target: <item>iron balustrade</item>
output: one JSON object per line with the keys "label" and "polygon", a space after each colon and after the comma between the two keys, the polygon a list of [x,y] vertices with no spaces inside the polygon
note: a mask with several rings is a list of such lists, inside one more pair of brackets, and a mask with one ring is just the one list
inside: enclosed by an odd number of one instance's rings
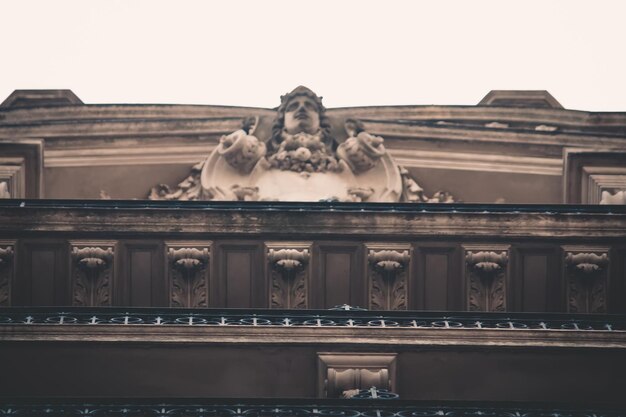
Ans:
{"label": "iron balustrade", "polygon": [[0,326],[21,325],[68,325],[73,326],[116,325],[181,326],[233,326],[301,328],[330,327],[337,327],[424,329],[496,329],[506,331],[525,330],[548,331],[597,331],[626,332],[626,315],[592,315],[572,314],[526,313],[429,312],[415,311],[311,310],[227,309],[117,308],[68,307],[64,308],[29,307],[17,308],[0,308]]}

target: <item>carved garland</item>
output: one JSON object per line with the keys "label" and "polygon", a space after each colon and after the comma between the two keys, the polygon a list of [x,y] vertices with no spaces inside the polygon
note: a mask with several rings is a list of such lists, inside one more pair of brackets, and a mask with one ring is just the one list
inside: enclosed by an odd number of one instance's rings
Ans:
{"label": "carved garland", "polygon": [[467,249],[465,254],[468,293],[467,303],[469,311],[506,311],[506,267],[508,263],[508,247],[504,250],[499,250],[494,247],[493,250],[483,250],[476,252]]}
{"label": "carved garland", "polygon": [[584,251],[592,248],[579,248],[579,252],[572,247],[563,247],[566,251],[565,258],[566,272],[568,287],[567,295],[568,297],[568,311],[576,313],[606,313],[607,307],[608,266],[609,264],[608,249],[604,248],[590,252]]}
{"label": "carved garland", "polygon": [[308,267],[310,259],[310,250],[303,248],[300,250],[293,248],[272,248],[268,244],[267,258],[271,283],[270,296],[270,307],[275,308],[298,309],[307,308],[309,303],[308,298],[308,284],[309,278]]}
{"label": "carved garland", "polygon": [[111,305],[111,291],[113,272],[114,250],[112,245],[91,246],[89,243],[85,244],[73,244],[71,255],[73,268],[72,277],[72,304],[78,306],[104,306]]}
{"label": "carved garland", "polygon": [[167,252],[168,266],[168,272],[170,279],[170,306],[175,307],[189,307],[193,308],[202,307],[208,307],[208,270],[210,255],[209,246],[203,247],[171,247],[175,245],[168,245],[170,246]]}
{"label": "carved garland", "polygon": [[369,249],[368,253],[369,275],[369,308],[376,310],[406,310],[408,307],[407,297],[408,298],[407,272],[410,261],[410,249],[401,248],[397,250],[381,249],[383,250]]}
{"label": "carved garland", "polygon": [[5,246],[6,242],[0,242],[4,247],[0,247],[0,306],[10,306],[11,302],[11,283],[14,271],[14,246],[12,244]]}

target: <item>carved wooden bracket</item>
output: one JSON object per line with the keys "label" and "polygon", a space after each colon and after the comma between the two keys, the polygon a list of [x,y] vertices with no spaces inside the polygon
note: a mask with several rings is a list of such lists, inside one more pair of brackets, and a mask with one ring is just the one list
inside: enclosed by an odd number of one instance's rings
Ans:
{"label": "carved wooden bracket", "polygon": [[375,310],[406,310],[408,306],[408,273],[411,256],[411,245],[366,244],[367,253],[369,300],[369,308]]}
{"label": "carved wooden bracket", "polygon": [[78,306],[106,306],[111,305],[112,284],[113,285],[115,242],[109,241],[71,241],[72,279],[72,304]]}
{"label": "carved wooden bracket", "polygon": [[339,398],[348,396],[351,391],[369,388],[373,386],[377,388],[394,391],[396,383],[396,353],[318,353],[318,396],[324,398]]}
{"label": "carved wooden bracket", "polygon": [[299,309],[308,308],[309,302],[310,270],[311,242],[301,242],[281,243],[266,243],[266,254],[268,269],[268,275],[270,279],[270,308],[294,308]]}
{"label": "carved wooden bracket", "polygon": [[176,242],[166,243],[166,248],[167,270],[169,286],[169,298],[171,307],[189,307],[193,308],[202,307],[206,308],[209,304],[209,276],[210,254],[211,242]]}
{"label": "carved wooden bracket", "polygon": [[568,312],[579,313],[606,313],[608,308],[608,269],[609,263],[608,248],[597,248],[578,246],[563,246],[565,257]]}
{"label": "carved wooden bracket", "polygon": [[12,283],[15,270],[14,263],[15,254],[14,250],[15,246],[15,241],[0,241],[0,306],[11,306],[12,290]]}
{"label": "carved wooden bracket", "polygon": [[507,295],[506,291],[507,269],[509,254],[509,245],[464,245],[465,253],[465,265],[468,311],[505,311],[507,307]]}

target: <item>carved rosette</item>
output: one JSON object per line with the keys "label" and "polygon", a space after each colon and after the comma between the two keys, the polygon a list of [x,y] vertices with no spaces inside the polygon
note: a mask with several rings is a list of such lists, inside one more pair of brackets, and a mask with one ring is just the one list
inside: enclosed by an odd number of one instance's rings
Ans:
{"label": "carved rosette", "polygon": [[11,296],[12,284],[15,268],[15,254],[14,250],[15,246],[15,241],[0,241],[0,306],[10,306],[11,302]]}
{"label": "carved rosette", "polygon": [[375,310],[406,310],[408,307],[408,273],[411,256],[410,255],[411,249],[409,245],[398,245],[371,244],[366,245],[367,253],[368,286],[369,290],[369,308]]}
{"label": "carved rosette", "polygon": [[309,302],[310,260],[311,243],[268,243],[267,246],[266,256],[268,269],[268,274],[270,281],[270,307],[282,309],[303,309],[308,308]]}
{"label": "carved rosette", "polygon": [[468,310],[473,311],[506,311],[507,305],[506,281],[507,279],[507,268],[509,257],[509,245],[503,245],[479,246],[470,245],[464,246],[465,252],[465,264],[467,295],[467,302]]}
{"label": "carved rosette", "polygon": [[184,243],[172,243],[166,244],[166,249],[167,269],[170,293],[169,298],[171,307],[183,307],[196,308],[201,307],[206,308],[209,304],[209,286],[210,242],[186,242]]}
{"label": "carved rosette", "polygon": [[72,286],[72,304],[76,306],[107,306],[111,305],[111,299],[114,267],[115,242],[106,242],[98,241],[96,242],[71,242]]}
{"label": "carved rosette", "polygon": [[567,305],[568,312],[577,313],[606,313],[608,308],[608,271],[609,263],[608,248],[595,248],[575,246],[564,246],[565,260],[565,271],[567,286]]}

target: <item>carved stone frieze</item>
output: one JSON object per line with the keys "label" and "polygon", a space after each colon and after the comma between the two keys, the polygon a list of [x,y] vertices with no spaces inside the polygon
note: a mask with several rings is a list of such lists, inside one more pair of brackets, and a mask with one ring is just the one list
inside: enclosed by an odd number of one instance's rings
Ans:
{"label": "carved stone frieze", "polygon": [[369,308],[375,310],[406,310],[408,307],[408,273],[411,256],[411,245],[367,244],[366,247],[367,252],[369,300]]}
{"label": "carved stone frieze", "polygon": [[15,241],[0,241],[0,306],[11,306],[12,288],[12,283],[15,271]]}
{"label": "carved stone frieze", "polygon": [[334,353],[318,353],[318,396],[324,398],[346,398],[355,390],[367,389],[373,387],[393,391],[396,384],[396,353]]}
{"label": "carved stone frieze", "polygon": [[507,305],[507,268],[509,257],[509,245],[464,245],[465,255],[465,265],[467,296],[467,306],[469,311],[506,311]]}
{"label": "carved stone frieze", "polygon": [[112,299],[111,301],[114,269],[115,242],[109,241],[71,241],[72,289],[72,304],[76,306],[107,306],[112,304]]}
{"label": "carved stone frieze", "polygon": [[169,301],[171,307],[205,308],[209,306],[209,279],[211,248],[211,242],[174,242],[166,243],[167,270],[169,287]]}
{"label": "carved stone frieze", "polygon": [[606,313],[608,308],[608,271],[609,263],[608,248],[599,248],[579,246],[564,246],[565,266],[565,271],[567,287],[567,311],[575,313]]}
{"label": "carved stone frieze", "polygon": [[308,308],[309,304],[310,269],[311,243],[307,242],[300,242],[284,243],[277,242],[266,244],[266,255],[270,285],[270,308],[299,309]]}

